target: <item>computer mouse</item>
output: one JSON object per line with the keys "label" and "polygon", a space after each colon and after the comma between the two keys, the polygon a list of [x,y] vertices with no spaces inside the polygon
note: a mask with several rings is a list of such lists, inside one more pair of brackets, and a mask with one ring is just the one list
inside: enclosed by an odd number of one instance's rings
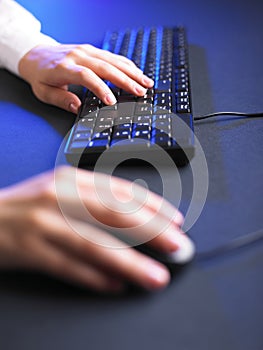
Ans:
{"label": "computer mouse", "polygon": [[168,253],[162,253],[156,250],[151,249],[150,247],[145,244],[142,245],[136,248],[145,254],[146,254],[162,263],[170,265],[183,265],[189,262],[194,258],[195,252],[195,246],[193,242],[185,235],[181,234],[178,238],[178,244],[179,248],[174,252]]}
{"label": "computer mouse", "polygon": [[182,235],[178,236],[178,245],[179,247],[175,252],[163,254],[161,255],[164,255],[163,258],[165,260],[169,263],[181,264],[185,264],[191,261],[193,258],[195,254],[195,248],[194,244],[189,238],[182,234]]}

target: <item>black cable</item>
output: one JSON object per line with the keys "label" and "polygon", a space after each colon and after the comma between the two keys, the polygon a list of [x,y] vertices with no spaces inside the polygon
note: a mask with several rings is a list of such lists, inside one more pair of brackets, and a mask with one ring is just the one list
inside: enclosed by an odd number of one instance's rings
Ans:
{"label": "black cable", "polygon": [[263,229],[257,231],[255,231],[234,239],[227,243],[215,248],[210,250],[197,253],[196,257],[199,262],[199,260],[201,261],[216,257],[223,254],[236,249],[246,246],[262,239],[263,239]]}
{"label": "black cable", "polygon": [[[197,259],[202,261],[203,260],[209,259],[217,256],[232,250],[245,246],[263,238],[263,230],[259,230],[245,235],[230,241],[230,242],[211,250],[198,253],[197,255]],[[263,112],[252,113],[238,112],[230,112],[217,112],[199,116],[194,117],[194,120],[197,121],[206,119],[219,116],[229,116],[255,118],[259,118],[263,117]]]}
{"label": "black cable", "polygon": [[194,117],[195,122],[196,121],[206,119],[213,117],[220,116],[227,116],[225,115],[231,116],[229,115],[238,117],[242,116],[245,117],[256,118],[263,117],[263,112],[253,113],[234,112],[214,112],[216,113],[205,114],[207,115],[198,116]]}

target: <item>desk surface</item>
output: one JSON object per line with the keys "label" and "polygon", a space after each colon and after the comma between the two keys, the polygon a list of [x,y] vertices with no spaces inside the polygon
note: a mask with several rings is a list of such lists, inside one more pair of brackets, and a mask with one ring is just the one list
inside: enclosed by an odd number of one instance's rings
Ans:
{"label": "desk surface", "polygon": [[[262,188],[263,168],[262,154],[263,142],[262,119],[217,119],[196,123],[195,131],[205,153],[209,172],[209,188],[208,195],[202,214],[189,232],[197,247],[197,259],[180,271],[175,271],[171,285],[165,290],[156,294],[144,294],[132,291],[118,298],[98,296],[40,275],[9,273],[0,273],[0,348],[5,349],[85,349],[100,350],[106,346],[110,349],[167,349],[174,346],[180,350],[205,349],[258,350],[263,348],[262,325],[263,321],[262,298],[263,293],[262,272],[262,240],[233,251],[213,257],[200,259],[201,254],[229,242],[233,239],[262,229],[263,192]],[[43,24],[43,31],[53,36],[61,42],[87,42],[100,46],[105,30],[113,28],[163,24],[167,25],[182,24],[187,27],[189,41],[194,115],[226,110],[248,112],[263,111],[263,70],[263,40],[262,1],[251,0],[241,4],[240,0],[203,1],[177,1],[165,0],[158,2],[135,0],[125,4],[119,1],[44,1],[33,2],[21,0],[21,4],[33,11]],[[74,116],[58,109],[39,102],[32,94],[27,84],[4,70],[0,70],[0,137],[2,146],[0,150],[0,186],[3,187],[54,167],[57,152],[64,137],[74,122]],[[148,169],[135,168],[128,172],[122,169],[118,175],[133,178],[142,177],[153,191],[161,193],[160,180]],[[191,166],[180,169],[180,174],[184,188],[181,210],[186,211],[190,196],[187,187],[191,180]],[[171,177],[170,185],[172,190],[173,182]]]}

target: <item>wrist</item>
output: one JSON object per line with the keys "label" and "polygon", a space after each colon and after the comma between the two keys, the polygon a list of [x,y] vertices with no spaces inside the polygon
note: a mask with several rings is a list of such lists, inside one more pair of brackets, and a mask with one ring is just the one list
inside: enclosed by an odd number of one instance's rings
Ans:
{"label": "wrist", "polygon": [[42,45],[37,45],[29,50],[24,56],[22,56],[18,63],[18,75],[23,79],[29,83],[31,83],[32,79],[32,78],[35,74],[34,71],[35,71],[34,67],[37,63],[36,50]]}

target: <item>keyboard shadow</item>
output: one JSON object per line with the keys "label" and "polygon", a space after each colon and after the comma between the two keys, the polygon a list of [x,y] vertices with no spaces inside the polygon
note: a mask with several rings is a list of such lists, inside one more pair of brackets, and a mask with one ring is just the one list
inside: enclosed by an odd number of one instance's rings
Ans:
{"label": "keyboard shadow", "polygon": [[[216,119],[210,123],[210,119],[208,123],[195,122],[194,125],[195,134],[199,141],[204,152],[208,166],[209,178],[209,184],[208,199],[219,199],[226,198],[228,194],[226,182],[226,178],[223,151],[221,147],[220,138],[221,127]],[[194,116],[216,112],[214,106],[211,81],[209,74],[208,60],[206,54],[205,49],[196,45],[189,45],[190,75],[191,79],[192,99],[192,107]]]}

